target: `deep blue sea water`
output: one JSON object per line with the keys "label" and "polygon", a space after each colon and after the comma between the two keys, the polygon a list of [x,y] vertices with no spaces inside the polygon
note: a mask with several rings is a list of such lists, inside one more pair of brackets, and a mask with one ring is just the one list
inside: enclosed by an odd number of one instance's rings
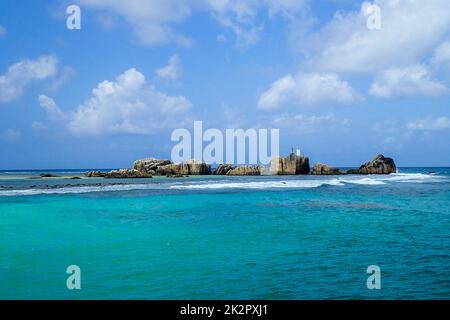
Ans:
{"label": "deep blue sea water", "polygon": [[[54,171],[63,177],[43,179],[30,179],[36,172],[0,172],[0,299],[326,299],[450,299],[450,168],[404,168],[397,174],[388,176],[272,177],[194,177],[177,179],[159,178],[137,180],[69,179],[81,173]],[[75,264],[81,267],[81,290],[70,291],[66,287],[66,267]],[[368,290],[366,269],[370,264],[381,267],[381,290]]]}

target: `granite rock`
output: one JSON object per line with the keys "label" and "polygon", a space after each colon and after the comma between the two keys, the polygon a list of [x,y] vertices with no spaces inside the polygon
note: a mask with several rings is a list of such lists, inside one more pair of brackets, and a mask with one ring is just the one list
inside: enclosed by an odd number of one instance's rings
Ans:
{"label": "granite rock", "polygon": [[316,163],[313,168],[312,174],[315,175],[341,175],[346,173],[342,171],[337,168],[329,166],[324,164]]}
{"label": "granite rock", "polygon": [[294,154],[290,154],[287,158],[277,157],[272,160],[270,164],[268,173],[272,175],[305,175],[309,174],[310,170],[309,159],[308,157],[300,156]]}
{"label": "granite rock", "polygon": [[261,175],[261,172],[262,168],[257,166],[240,166],[233,168],[234,169],[228,171],[226,175],[231,176],[256,176]]}
{"label": "granite rock", "polygon": [[235,168],[233,165],[225,164],[219,164],[215,170],[214,170],[212,174],[215,175],[227,175],[227,173]]}
{"label": "granite rock", "polygon": [[346,174],[387,174],[396,173],[397,169],[394,161],[392,158],[388,158],[381,155],[378,155],[372,160],[362,165],[357,169],[348,170]]}

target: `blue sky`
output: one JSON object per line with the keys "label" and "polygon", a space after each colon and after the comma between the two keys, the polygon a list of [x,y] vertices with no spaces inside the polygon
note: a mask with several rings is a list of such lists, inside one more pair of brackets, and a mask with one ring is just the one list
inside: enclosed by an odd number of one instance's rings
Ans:
{"label": "blue sky", "polygon": [[[46,1],[2,0],[0,6],[0,169],[87,168],[128,167],[134,159],[151,156],[168,158],[173,144],[169,136],[175,128],[191,128],[194,120],[202,120],[206,128],[280,128],[281,153],[289,153],[291,146],[298,146],[315,162],[323,162],[338,166],[356,166],[379,153],[394,157],[400,166],[450,166],[450,3],[446,0],[416,1],[375,0],[381,11],[381,30],[371,30],[366,26],[368,2],[344,0],[315,1],[303,0],[200,0],[186,1],[164,0],[96,0]],[[81,30],[69,30],[66,26],[66,6],[77,3],[81,9]]]}

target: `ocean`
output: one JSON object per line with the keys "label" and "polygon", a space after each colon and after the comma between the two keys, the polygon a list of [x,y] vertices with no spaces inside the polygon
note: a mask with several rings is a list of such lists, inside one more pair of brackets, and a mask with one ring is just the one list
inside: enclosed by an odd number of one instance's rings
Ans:
{"label": "ocean", "polygon": [[[450,168],[400,168],[400,173],[387,176],[362,176],[228,177],[204,176],[174,179],[162,177],[138,180],[70,179],[82,175],[80,170],[50,171],[59,177],[39,179],[34,177],[43,171],[22,171],[0,172],[0,299],[450,299]],[[68,290],[66,268],[75,264],[81,269],[81,290]],[[369,290],[367,267],[373,265],[380,266],[381,290]]]}

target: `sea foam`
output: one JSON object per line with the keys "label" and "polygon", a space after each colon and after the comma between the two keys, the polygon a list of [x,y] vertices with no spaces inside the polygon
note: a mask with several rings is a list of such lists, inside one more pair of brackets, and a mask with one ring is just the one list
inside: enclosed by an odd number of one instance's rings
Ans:
{"label": "sea foam", "polygon": [[283,189],[301,189],[316,188],[324,186],[342,186],[356,184],[356,185],[379,186],[389,183],[429,183],[450,181],[448,177],[416,173],[410,174],[402,174],[400,173],[383,176],[379,175],[359,176],[322,176],[310,178],[305,178],[300,176],[296,179],[288,179],[281,177],[274,177],[269,180],[258,181],[258,178],[250,178],[254,181],[247,181],[230,179],[222,180],[206,180],[200,181],[186,180],[174,182],[160,183],[106,185],[100,186],[77,186],[54,188],[15,189],[11,190],[0,190],[0,197],[19,196],[77,194],[101,192],[112,192],[142,190],[222,190],[237,189],[260,190]]}

